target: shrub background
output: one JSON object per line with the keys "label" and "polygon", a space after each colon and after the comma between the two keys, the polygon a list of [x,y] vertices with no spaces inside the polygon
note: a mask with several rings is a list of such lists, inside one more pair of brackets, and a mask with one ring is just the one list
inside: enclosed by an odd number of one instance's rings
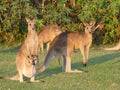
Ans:
{"label": "shrub background", "polygon": [[120,38],[120,0],[1,0],[0,3],[0,43],[3,43],[20,42],[18,43],[23,42],[24,38],[25,39],[27,31],[27,24],[25,20],[25,16],[26,17],[32,18],[36,16],[38,19],[37,23],[38,31],[44,26],[50,24],[57,24],[61,27],[63,31],[67,30],[72,31],[83,31],[83,26],[81,22],[83,21],[87,21],[96,20],[98,24],[99,23],[101,22],[101,25],[99,29],[93,34],[94,38],[94,43],[99,44],[106,44],[116,42],[118,42]]}

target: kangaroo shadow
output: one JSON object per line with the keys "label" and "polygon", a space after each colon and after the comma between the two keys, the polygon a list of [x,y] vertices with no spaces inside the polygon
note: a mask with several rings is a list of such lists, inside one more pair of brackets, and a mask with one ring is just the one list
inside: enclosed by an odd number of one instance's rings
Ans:
{"label": "kangaroo shadow", "polygon": [[120,52],[115,52],[110,54],[99,56],[92,58],[88,61],[89,65],[89,66],[93,66],[94,65],[103,63],[111,60],[116,58],[120,58]]}
{"label": "kangaroo shadow", "polygon": [[[91,66],[95,65],[99,65],[100,64],[111,60],[116,58],[120,58],[120,52],[116,52],[114,53],[108,54],[95,57],[89,59],[88,63],[88,67]],[[54,68],[50,69],[48,68],[43,72],[38,74],[37,76],[41,75],[39,76],[43,78],[44,78],[48,76],[55,75],[61,73],[62,73],[62,67],[60,66],[56,67],[58,68]],[[83,68],[82,62],[77,62],[75,63],[70,63],[72,64],[72,68],[76,68],[74,69],[79,68]]]}
{"label": "kangaroo shadow", "polygon": [[[120,58],[120,52],[114,52],[114,53],[103,55],[91,58],[88,60],[88,64],[87,67],[88,67],[101,64],[102,63],[109,61],[116,58]],[[75,68],[83,68],[82,62],[76,62],[78,63],[74,63],[71,65]],[[118,62],[119,62],[119,61],[118,60]],[[117,62],[116,61],[116,63],[117,63]]]}
{"label": "kangaroo shadow", "polygon": [[56,67],[51,69],[49,67],[43,72],[37,74],[36,76],[40,76],[40,80],[42,78],[45,78],[49,76],[56,75],[63,72],[62,71],[62,70],[60,66],[59,65],[56,69]]}

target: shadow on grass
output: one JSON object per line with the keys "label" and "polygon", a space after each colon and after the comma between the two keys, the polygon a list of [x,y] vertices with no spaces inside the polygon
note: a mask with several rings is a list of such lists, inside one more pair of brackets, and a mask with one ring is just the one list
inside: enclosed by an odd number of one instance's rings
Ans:
{"label": "shadow on grass", "polygon": [[[120,58],[120,52],[113,52],[115,53],[107,54],[103,55],[91,58],[88,60],[88,66],[87,64],[88,68],[90,66],[98,65],[105,62],[112,60],[116,58]],[[77,62],[79,63],[74,63],[72,64],[73,68],[83,68],[82,62]]]}
{"label": "shadow on grass", "polygon": [[99,56],[89,59],[88,64],[89,62],[89,66],[103,63],[111,60],[116,58],[120,58],[120,52],[116,52],[114,53],[108,54],[100,56]]}
{"label": "shadow on grass", "polygon": [[[89,59],[88,63],[88,67],[91,66],[98,64],[98,65],[105,62],[112,60],[116,58],[120,58],[120,52],[113,52],[115,53],[107,54],[103,55],[92,58]],[[52,68],[52,69],[48,67],[44,72],[38,74],[37,76],[39,76],[43,78],[48,76],[58,74],[62,72],[62,68],[60,64],[58,67]],[[0,53],[15,52],[16,53],[20,47],[21,46],[17,46],[17,47],[12,48],[4,50],[5,49],[1,50],[0,49]],[[78,63],[72,63],[72,68],[76,69],[81,68],[83,68],[83,66],[81,62],[76,62]],[[120,63],[120,61],[117,62]]]}
{"label": "shadow on grass", "polygon": [[[105,62],[112,60],[116,58],[120,58],[120,52],[116,52],[114,53],[108,54],[100,56],[99,56],[89,59],[88,64],[88,66],[92,66],[98,64],[98,65]],[[63,68],[61,66],[56,68],[51,69],[47,68],[44,72],[38,74],[37,76],[39,76],[39,75],[43,78],[48,77],[46,76],[55,75],[60,73],[63,71],[61,69]],[[72,68],[76,69],[79,68],[83,68],[83,66],[81,62],[76,62],[78,63],[72,63]]]}
{"label": "shadow on grass", "polygon": [[59,67],[50,69],[49,66],[44,72],[40,73],[39,73],[35,76],[41,76],[39,77],[44,78],[52,75],[56,75],[60,73],[62,73],[62,67],[61,66]]}

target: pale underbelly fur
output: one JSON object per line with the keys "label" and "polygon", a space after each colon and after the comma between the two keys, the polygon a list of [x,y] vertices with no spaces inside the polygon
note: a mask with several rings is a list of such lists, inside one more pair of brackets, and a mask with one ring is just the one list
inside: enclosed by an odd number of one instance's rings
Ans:
{"label": "pale underbelly fur", "polygon": [[23,70],[23,75],[30,78],[31,77],[35,75],[36,71],[36,69],[34,65],[33,67],[27,68],[24,67]]}

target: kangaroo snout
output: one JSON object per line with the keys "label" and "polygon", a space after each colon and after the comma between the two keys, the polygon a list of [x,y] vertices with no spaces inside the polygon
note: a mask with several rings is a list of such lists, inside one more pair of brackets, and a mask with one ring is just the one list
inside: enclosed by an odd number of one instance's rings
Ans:
{"label": "kangaroo snout", "polygon": [[36,27],[33,27],[32,30],[36,30]]}

